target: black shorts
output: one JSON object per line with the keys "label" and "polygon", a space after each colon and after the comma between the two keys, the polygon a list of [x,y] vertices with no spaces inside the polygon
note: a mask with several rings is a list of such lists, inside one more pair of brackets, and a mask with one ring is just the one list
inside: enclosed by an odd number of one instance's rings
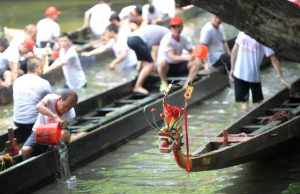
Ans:
{"label": "black shorts", "polygon": [[251,90],[252,98],[253,103],[256,103],[262,101],[263,99],[262,87],[260,82],[258,83],[247,82],[242,80],[235,77],[234,76],[234,80],[235,98],[236,102],[247,102],[249,99],[249,90]]}
{"label": "black shorts", "polygon": [[[28,124],[23,124],[16,122],[14,122],[14,123],[19,130],[17,130],[21,133],[19,137],[18,138],[18,134],[15,135],[17,135],[17,139],[22,142],[24,142],[30,135],[31,134],[34,123]],[[24,139],[19,139],[22,138]]]}
{"label": "black shorts", "polygon": [[188,67],[188,61],[182,61],[182,62],[175,64],[169,64],[168,62],[169,68],[169,70],[167,76],[186,76],[188,73],[189,72]]}
{"label": "black shorts", "polygon": [[137,59],[141,61],[145,61],[151,63],[153,63],[153,59],[151,55],[151,48],[149,48],[147,44],[138,36],[133,36],[128,38],[127,43],[129,47],[130,48],[136,53]]}

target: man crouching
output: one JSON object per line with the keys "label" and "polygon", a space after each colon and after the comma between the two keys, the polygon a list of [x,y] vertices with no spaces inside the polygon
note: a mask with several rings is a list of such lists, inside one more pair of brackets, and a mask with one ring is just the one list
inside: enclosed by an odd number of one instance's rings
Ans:
{"label": "man crouching", "polygon": [[[49,94],[44,97],[37,105],[37,110],[39,113],[36,121],[33,127],[32,132],[24,144],[22,148],[22,153],[24,160],[30,157],[32,153],[37,154],[44,152],[48,149],[48,145],[41,145],[36,142],[36,135],[35,135],[37,127],[42,124],[45,124],[57,122],[61,123],[65,121],[69,121],[76,117],[75,111],[73,107],[77,104],[78,97],[75,91],[69,90],[65,90],[67,91],[63,91],[61,95],[53,94]],[[61,140],[65,142],[70,142],[70,133],[66,130],[61,130]]]}

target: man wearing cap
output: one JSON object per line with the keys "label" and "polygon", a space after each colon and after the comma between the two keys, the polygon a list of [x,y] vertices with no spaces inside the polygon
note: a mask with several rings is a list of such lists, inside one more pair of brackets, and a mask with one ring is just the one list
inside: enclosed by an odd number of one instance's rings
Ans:
{"label": "man wearing cap", "polygon": [[261,83],[260,72],[260,66],[263,60],[264,55],[270,59],[272,64],[282,84],[289,88],[290,87],[283,77],[281,67],[281,65],[274,52],[271,48],[265,46],[243,32],[240,32],[237,37],[236,41],[231,53],[231,61],[232,67],[230,73],[230,79],[234,80],[235,100],[241,103],[241,108],[245,110],[247,108],[249,97],[249,92],[251,89],[252,99],[253,103],[258,103],[263,100],[263,96]]}
{"label": "man wearing cap", "polygon": [[214,15],[209,22],[206,23],[201,30],[200,37],[200,44],[202,44],[208,47],[208,55],[206,60],[205,61],[205,69],[215,68],[217,67],[227,65],[224,67],[230,68],[230,50],[225,39],[225,35],[224,30],[221,19],[218,16]]}
{"label": "man wearing cap", "polygon": [[29,135],[31,132],[33,125],[36,120],[38,113],[36,109],[37,103],[46,95],[51,92],[51,87],[48,81],[40,77],[43,71],[43,62],[40,58],[33,57],[27,60],[27,67],[28,73],[17,78],[13,85],[13,100],[14,104],[13,119],[15,124],[19,129],[23,130],[23,133]]}
{"label": "man wearing cap", "polygon": [[163,36],[169,33],[169,29],[165,27],[157,25],[146,25],[148,26],[143,26],[139,28],[139,29],[132,33],[128,39],[127,43],[130,48],[135,51],[138,60],[142,62],[141,67],[140,74],[139,72],[138,78],[133,90],[135,92],[145,94],[147,95],[150,92],[143,86],[145,81],[145,80],[155,69],[154,61],[151,54],[151,50],[153,46],[158,46]]}
{"label": "man wearing cap", "polygon": [[54,6],[50,6],[45,10],[44,14],[46,17],[40,20],[37,24],[37,28],[36,41],[37,45],[39,48],[43,48],[49,45],[50,45],[52,48],[54,44],[56,40],[56,39],[60,34],[60,27],[58,23],[55,21],[57,20],[59,15],[60,15],[60,11]]}
{"label": "man wearing cap", "polygon": [[[167,75],[173,75],[188,74],[188,78],[184,85],[185,88],[188,84],[188,82],[193,81],[199,69],[199,65],[196,63],[194,55],[192,54],[193,48],[191,43],[188,38],[182,35],[183,25],[183,21],[180,17],[176,16],[173,18],[171,18],[169,25],[170,25],[171,33],[166,34],[161,41],[158,53],[158,70],[161,80],[162,84],[161,90],[167,86]],[[188,53],[183,53],[184,50],[188,51]]]}

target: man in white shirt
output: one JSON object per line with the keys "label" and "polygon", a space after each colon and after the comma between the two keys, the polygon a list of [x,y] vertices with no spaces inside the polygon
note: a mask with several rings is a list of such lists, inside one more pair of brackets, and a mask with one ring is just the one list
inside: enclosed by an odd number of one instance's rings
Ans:
{"label": "man in white shirt", "polygon": [[161,22],[162,22],[163,14],[151,4],[145,4],[143,7],[142,11],[143,21],[146,24],[157,24]]}
{"label": "man in white shirt", "polygon": [[205,62],[205,69],[208,69],[213,67],[215,68],[226,65],[225,68],[230,68],[230,50],[225,39],[225,35],[223,26],[221,22],[221,20],[218,16],[214,15],[211,20],[205,24],[201,30],[200,37],[200,44],[202,44],[208,47],[208,54],[207,58]]}
{"label": "man in white shirt", "polygon": [[97,48],[91,51],[84,53],[81,55],[88,56],[99,54],[104,52],[108,50],[113,50],[114,54],[116,58],[109,64],[109,68],[112,70],[119,69],[121,73],[129,77],[135,73],[136,68],[137,60],[136,56],[133,50],[129,49],[127,45],[127,38],[121,37],[127,35],[119,34],[119,31],[120,27],[119,27],[114,24],[110,24],[107,28],[103,35],[102,40],[104,44]]}
{"label": "man in white shirt", "polygon": [[[37,144],[35,136],[36,129],[42,124],[55,123],[57,122],[60,123],[67,121],[68,122],[75,118],[76,114],[73,107],[77,104],[78,97],[76,93],[71,90],[66,90],[68,91],[63,91],[61,95],[54,94],[52,93],[45,96],[36,106],[39,113],[37,118],[34,124],[31,134],[28,138],[24,144],[22,148],[22,153],[24,160],[30,157],[32,153],[40,154],[48,149],[48,145],[43,145]],[[61,140],[68,143],[70,140],[70,133],[66,130],[62,130],[61,135]]]}
{"label": "man in white shirt", "polygon": [[135,51],[138,60],[142,62],[142,67],[135,85],[133,91],[136,92],[147,95],[150,92],[143,86],[145,81],[145,80],[155,69],[154,61],[151,54],[151,50],[153,46],[157,46],[161,43],[160,42],[164,35],[165,35],[170,32],[168,31],[170,30],[165,27],[156,25],[146,25],[148,26],[143,26],[131,34],[131,35],[128,39],[127,43],[130,48]]}
{"label": "man in white shirt", "polygon": [[[171,18],[169,25],[170,25],[171,33],[166,34],[161,41],[158,53],[158,70],[161,80],[162,84],[161,91],[167,86],[167,74],[177,75],[188,74],[188,78],[184,85],[185,88],[188,84],[188,83],[193,81],[199,69],[199,65],[196,63],[195,58],[193,54],[193,47],[190,41],[186,37],[182,35],[183,25],[183,21],[180,17],[176,16],[173,18]],[[184,50],[189,53],[183,53]]]}
{"label": "man in white shirt", "polygon": [[230,72],[230,79],[235,81],[234,82],[235,96],[236,102],[242,102],[242,108],[245,109],[247,108],[247,103],[249,99],[249,90],[251,90],[252,98],[253,103],[257,103],[263,100],[263,96],[261,84],[260,71],[260,66],[263,60],[264,55],[270,59],[272,64],[280,80],[285,86],[290,87],[288,83],[284,79],[282,75],[281,65],[274,52],[272,49],[265,46],[249,36],[243,32],[240,32],[237,37],[236,41],[231,53],[231,60],[232,68]]}
{"label": "man in white shirt", "polygon": [[60,12],[55,6],[51,6],[46,9],[44,14],[46,17],[42,19],[38,22],[36,27],[37,31],[36,38],[36,43],[39,48],[43,48],[47,46],[49,44],[52,48],[56,40],[56,39],[60,34],[60,27],[58,23],[56,21],[58,18],[60,14]]}
{"label": "man in white shirt", "polygon": [[109,19],[112,12],[110,5],[111,0],[98,0],[96,5],[86,11],[84,17],[84,23],[82,28],[86,28],[86,27],[90,28],[93,34],[96,38],[98,38],[102,35],[106,28],[109,24]]}
{"label": "man in white shirt", "polygon": [[176,12],[176,4],[175,0],[152,0],[152,4],[153,4],[155,8],[164,14],[167,14],[169,18],[171,18],[175,16]]}
{"label": "man in white shirt", "polygon": [[69,89],[78,89],[82,88],[86,86],[86,77],[84,72],[77,52],[71,41],[65,33],[58,38],[58,42],[60,47],[59,54],[59,58],[55,60],[53,64],[50,66],[49,70],[51,70],[60,66],[62,66],[64,77],[65,77],[66,85]]}
{"label": "man in white shirt", "polygon": [[13,85],[13,100],[14,104],[13,109],[13,119],[15,124],[19,129],[23,130],[23,133],[29,135],[31,132],[33,125],[36,120],[38,113],[36,109],[37,103],[46,95],[52,91],[50,83],[46,80],[40,77],[43,71],[43,61],[37,58],[33,57],[27,61],[27,67],[28,73],[17,78]]}

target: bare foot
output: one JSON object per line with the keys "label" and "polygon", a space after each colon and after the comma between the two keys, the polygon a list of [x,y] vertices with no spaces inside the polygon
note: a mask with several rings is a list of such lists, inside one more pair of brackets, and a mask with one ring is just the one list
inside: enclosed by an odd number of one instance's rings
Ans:
{"label": "bare foot", "polygon": [[149,93],[149,91],[142,87],[137,87],[139,88],[134,88],[133,91],[134,92],[140,93],[146,95],[150,94]]}

